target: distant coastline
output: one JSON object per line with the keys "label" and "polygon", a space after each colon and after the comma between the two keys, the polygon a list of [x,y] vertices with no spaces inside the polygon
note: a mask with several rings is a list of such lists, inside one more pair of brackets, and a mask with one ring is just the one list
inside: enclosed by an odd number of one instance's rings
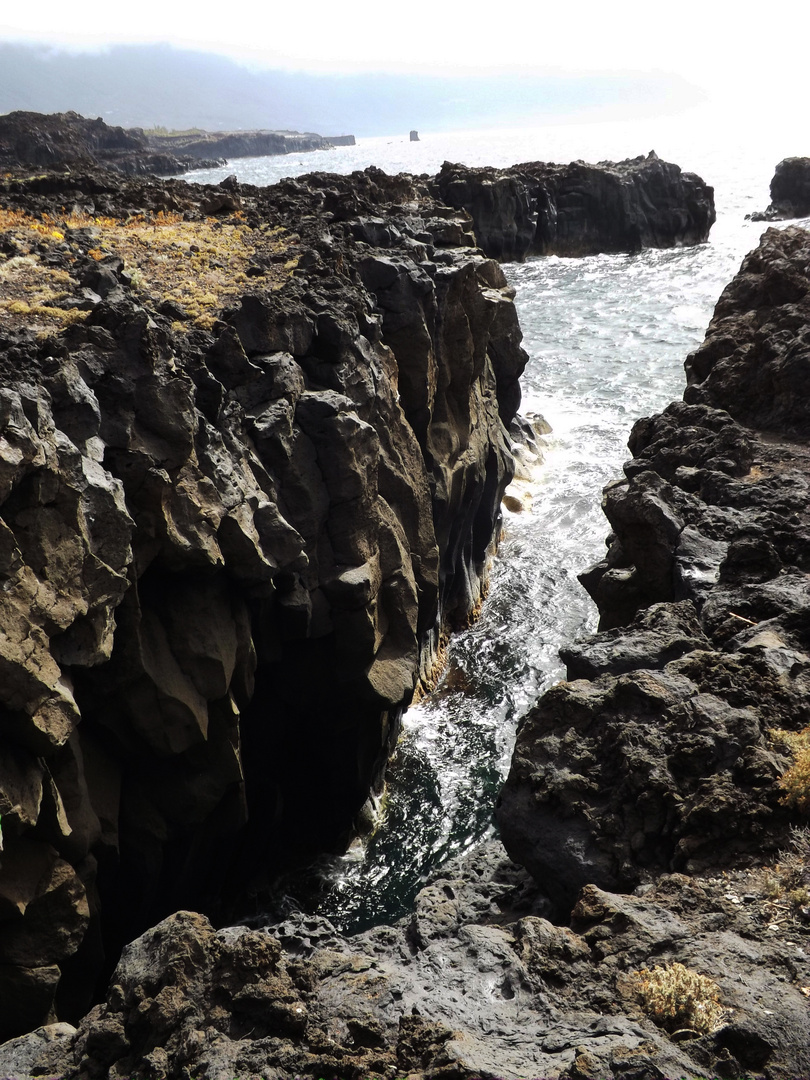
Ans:
{"label": "distant coastline", "polygon": [[209,168],[223,165],[233,158],[282,155],[356,145],[354,135],[323,136],[318,133],[274,130],[218,131],[210,132],[195,128],[185,131],[170,131],[164,128],[126,128],[107,125],[102,118],[89,119],[74,111],[46,114],[19,110],[0,116],[0,166],[7,169],[48,167],[55,168],[93,162],[129,175],[155,174],[165,176],[182,174],[193,168]]}

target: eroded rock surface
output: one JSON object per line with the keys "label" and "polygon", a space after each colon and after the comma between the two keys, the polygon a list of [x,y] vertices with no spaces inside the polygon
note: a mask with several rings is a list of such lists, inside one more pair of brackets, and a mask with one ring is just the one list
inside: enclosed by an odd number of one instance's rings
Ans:
{"label": "eroded rock surface", "polygon": [[[18,1080],[53,1074],[74,1080],[100,1076],[136,1078],[203,1076],[212,1080],[306,1076],[356,1080],[361,1077],[494,1078],[558,1077],[565,1080],[762,1075],[779,1078],[804,1074],[810,1064],[810,1012],[798,986],[810,973],[804,950],[766,928],[768,905],[744,880],[667,875],[642,896],[617,895],[589,885],[581,891],[567,926],[551,923],[535,887],[495,842],[445,867],[418,895],[413,916],[394,927],[380,927],[347,940],[323,917],[298,915],[265,930],[233,927],[216,932],[205,918],[185,911],[174,915],[125,948],[105,1001],[83,1019],[77,1032],[44,1030],[0,1048],[0,1074],[16,1062]],[[633,976],[654,960],[659,965],[683,964],[715,982],[723,1009],[713,1031],[684,1029],[674,1038],[650,1019]]]}
{"label": "eroded rock surface", "polygon": [[606,558],[581,577],[600,609],[602,633],[563,652],[570,680],[551,689],[524,719],[498,812],[503,840],[511,856],[527,866],[564,911],[585,884],[628,890],[667,871],[708,872],[710,868],[760,864],[788,845],[790,825],[802,819],[785,805],[779,779],[793,760],[777,731],[798,731],[810,724],[810,464],[805,337],[810,258],[810,234],[796,228],[768,231],[721,297],[703,344],[688,358],[686,400],[634,425],[625,478],[606,487],[603,507],[613,529]]}
{"label": "eroded rock surface", "polygon": [[6,180],[2,186],[3,305],[0,309],[0,550],[2,561],[2,681],[0,958],[5,1036],[47,1021],[55,999],[59,1017],[81,1016],[104,954],[114,958],[123,942],[178,906],[227,910],[248,885],[290,856],[345,844],[355,815],[380,777],[417,679],[429,673],[443,631],[466,620],[480,596],[512,465],[507,429],[519,402],[518,378],[525,361],[510,291],[499,267],[475,250],[466,217],[439,205],[414,181],[371,172],[347,179],[319,176],[266,190],[133,181],[97,171]]}
{"label": "eroded rock surface", "polygon": [[564,165],[540,162],[519,164],[509,169],[475,168],[445,163],[434,184],[443,201],[470,212],[479,244],[493,258],[522,261],[527,255],[583,256],[600,253],[635,252],[647,247],[668,247],[705,242],[715,219],[713,189],[695,174],[683,173],[677,165],[660,160],[653,151],[649,155],[617,163],[603,162],[593,165],[579,161]]}

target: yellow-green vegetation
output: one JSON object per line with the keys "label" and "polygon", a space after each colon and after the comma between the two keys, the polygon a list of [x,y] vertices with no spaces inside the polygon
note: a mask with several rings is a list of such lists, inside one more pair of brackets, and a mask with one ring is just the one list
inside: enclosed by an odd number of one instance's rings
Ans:
{"label": "yellow-green vegetation", "polygon": [[671,1032],[682,1029],[688,1029],[707,1034],[720,1026],[725,1012],[720,1001],[720,989],[714,981],[677,962],[638,971],[631,976],[631,982],[643,1011],[657,1025]]}
{"label": "yellow-green vegetation", "polygon": [[[135,215],[124,220],[81,214],[36,218],[22,211],[0,209],[0,233],[12,238],[17,252],[0,265],[0,319],[4,325],[26,325],[34,329],[61,329],[77,319],[75,312],[61,309],[54,303],[75,291],[78,285],[68,270],[55,269],[42,260],[58,248],[68,269],[87,255],[99,261],[111,254],[122,258],[134,289],[155,305],[167,299],[183,307],[189,319],[176,325],[211,328],[222,308],[246,291],[246,270],[259,254],[284,255],[291,239],[282,228],[249,227],[238,212],[225,219],[206,218],[199,221],[186,221],[178,214]],[[261,289],[279,289],[290,274],[289,262],[274,262],[261,279]],[[92,247],[80,248],[71,239],[71,230],[82,229]]]}
{"label": "yellow-green vegetation", "polygon": [[793,757],[793,763],[779,779],[779,785],[784,793],[781,800],[783,804],[793,807],[803,813],[810,813],[810,726],[799,732],[780,730],[773,732],[773,739],[789,751]]}
{"label": "yellow-green vegetation", "polygon": [[21,211],[0,209],[0,233],[12,237],[18,254],[13,254],[0,263],[0,325],[9,328],[23,324],[37,331],[64,327],[87,314],[59,308],[57,303],[70,294],[75,284],[67,271],[46,265],[41,258],[54,246],[64,241],[64,233],[53,222],[34,219]]}

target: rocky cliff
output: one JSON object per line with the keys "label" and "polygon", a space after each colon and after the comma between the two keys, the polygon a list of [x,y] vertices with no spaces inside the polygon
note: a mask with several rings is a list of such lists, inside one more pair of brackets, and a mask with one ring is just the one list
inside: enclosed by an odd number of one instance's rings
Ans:
{"label": "rocky cliff", "polygon": [[258,130],[231,132],[200,132],[189,135],[146,136],[147,145],[154,151],[171,153],[183,159],[189,158],[202,160],[216,158],[234,158],[307,152],[337,145],[355,145],[354,136],[324,137],[318,134],[282,131]]}
{"label": "rocky cliff", "polygon": [[776,167],[770,186],[771,203],[764,212],[751,214],[752,220],[779,220],[810,216],[810,157],[792,157],[781,160]]}
{"label": "rocky cliff", "polygon": [[475,250],[466,217],[437,204],[419,183],[372,171],[349,178],[318,176],[270,189],[204,188],[76,172],[6,179],[0,186],[0,371],[0,530],[2,554],[0,979],[3,1035],[26,1029],[51,1013],[76,1018],[88,1002],[94,976],[131,936],[182,905],[220,911],[290,856],[342,845],[382,770],[419,676],[428,676],[443,630],[466,620],[480,598],[512,464],[506,429],[519,403],[518,379],[525,360],[510,291],[498,266]]}
{"label": "rocky cliff", "polygon": [[660,160],[654,153],[618,163],[605,162],[593,166],[580,161],[562,165],[539,162],[517,165],[509,169],[473,168],[445,163],[434,184],[442,200],[471,214],[478,243],[491,258],[521,261],[528,255],[582,256],[601,253],[635,252],[647,247],[667,247],[703,243],[715,220],[713,189],[695,174],[683,173],[677,165]]}
{"label": "rocky cliff", "polygon": [[[125,949],[105,997],[78,1025],[52,1024],[0,1048],[0,1074],[17,1077],[248,1078],[413,1076],[652,1080],[675,1076],[782,1079],[810,1073],[808,833],[780,785],[796,730],[807,724],[807,467],[804,374],[810,235],[770,232],[721,299],[705,343],[689,361],[687,400],[635,426],[628,475],[605,493],[613,535],[606,562],[585,575],[603,610],[603,632],[566,652],[571,679],[546,694],[524,721],[499,812],[504,840],[535,880],[492,845],[440,870],[402,923],[344,939],[325,919],[298,915],[267,929],[215,928],[197,913],[175,912]],[[312,631],[325,595],[333,618],[367,609],[335,598],[371,594],[367,559],[309,589],[309,572],[276,513],[306,541],[296,451],[303,443],[328,489],[351,474],[337,447],[305,425],[330,392],[348,399],[327,420],[347,415],[353,464],[361,461],[354,416],[380,440],[377,505],[395,506],[416,589],[417,631],[424,597],[463,618],[480,575],[472,553],[485,528],[462,509],[444,454],[462,417],[512,413],[520,360],[513,312],[493,266],[466,248],[468,219],[431,201],[420,183],[370,172],[347,180],[315,176],[268,194],[172,184],[134,186],[152,216],[113,236],[129,262],[81,262],[62,303],[90,312],[68,336],[59,369],[48,369],[52,332],[34,351],[48,393],[46,434],[77,463],[102,440],[100,467],[122,497],[132,554],[116,607],[111,659],[91,667],[76,653],[51,652],[83,718],[64,746],[77,746],[101,835],[84,866],[136,852],[144,879],[125,883],[137,893],[161,859],[167,885],[203,862],[213,875],[245,802],[261,829],[296,796],[294,830],[329,769],[305,771],[317,784],[298,791],[285,757],[298,732],[308,754],[336,720],[330,754],[351,734],[354,711],[336,712],[331,694],[304,717],[318,672],[343,670]],[[26,969],[22,945],[70,952],[88,916],[58,821],[81,822],[62,793],[61,750],[33,753],[10,737],[3,762],[23,762],[4,782],[19,806],[9,830],[22,866],[53,859],[45,884],[5,896],[4,1002],[59,976],[54,963]],[[59,525],[79,497],[62,491],[43,466],[35,517],[10,493],[16,563],[43,606],[61,565],[35,521]],[[175,688],[209,679],[208,731],[255,780],[233,781],[230,820],[216,809],[196,831],[175,815],[215,796],[218,779],[203,768],[208,751]],[[100,245],[115,225],[55,222],[38,216],[27,254],[19,231],[3,239],[18,274],[29,274],[33,255],[58,274],[58,241]],[[8,202],[31,207],[92,198],[96,223],[125,206],[118,188],[97,178],[69,194],[52,180],[5,188]],[[228,277],[260,281],[263,289],[213,309],[164,274],[182,251],[202,282],[227,260]],[[379,418],[389,408],[380,371],[396,377],[411,448],[407,492],[397,485]],[[215,533],[223,563],[199,550],[207,519],[190,508],[224,498],[216,484],[242,485],[245,465],[264,482],[246,511],[235,493]],[[197,426],[182,466],[173,465],[168,415],[184,414],[170,382],[190,378]],[[45,636],[89,649],[102,619],[82,618],[66,632],[38,626],[31,655]],[[223,580],[247,609],[248,660],[238,614],[222,615],[206,584]],[[23,420],[38,415],[23,393],[16,425],[7,425],[6,461],[24,460]],[[432,547],[420,546],[418,475],[434,495]],[[351,529],[330,504],[318,565]],[[10,386],[35,346],[7,329]],[[163,731],[197,737],[196,752],[143,744]],[[256,539],[242,524],[249,513],[264,554],[289,560],[256,579]],[[480,406],[458,394],[480,368],[481,333],[487,338]],[[245,829],[228,869],[266,854]],[[134,364],[135,388],[109,414],[102,405]],[[18,318],[44,333],[55,298]],[[122,317],[117,289],[149,315],[145,326]],[[157,395],[138,397],[138,385],[173,364]],[[61,388],[79,351],[86,390]],[[17,704],[6,707],[9,733],[32,730]],[[278,407],[293,421],[265,438],[268,413]],[[87,526],[87,550],[102,561],[101,532]],[[232,663],[225,727],[217,694]],[[152,263],[132,263],[147,226]],[[186,478],[212,459],[219,465],[192,488]],[[329,650],[356,640],[352,631],[326,636]],[[223,209],[217,222],[199,221],[202,202]],[[230,624],[233,662],[215,651]],[[263,740],[289,715],[283,744]],[[174,212],[197,230],[172,234]],[[370,669],[354,677],[367,704]],[[382,561],[388,516],[377,531]],[[385,721],[369,724],[378,746]],[[140,820],[113,817],[123,805]],[[447,367],[460,354],[463,378]]]}
{"label": "rocky cliff", "polygon": [[17,111],[0,116],[0,169],[77,167],[96,164],[131,175],[177,175],[194,168],[215,167],[224,163],[226,158],[307,152],[335,145],[354,145],[354,136],[340,136],[330,139],[317,134],[286,131],[197,132],[191,134],[161,135],[145,133],[141,128],[128,129],[107,125],[101,118],[87,119],[74,112],[51,114]]}

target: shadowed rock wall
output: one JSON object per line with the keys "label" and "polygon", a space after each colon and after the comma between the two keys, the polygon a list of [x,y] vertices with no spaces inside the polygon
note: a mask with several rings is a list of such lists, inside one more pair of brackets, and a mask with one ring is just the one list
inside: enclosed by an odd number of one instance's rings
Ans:
{"label": "shadowed rock wall", "polygon": [[778,220],[810,216],[810,157],[791,157],[781,160],[776,167],[770,186],[771,203],[765,211],[751,214],[752,220]]}
{"label": "shadowed rock wall", "polygon": [[[183,323],[177,304],[135,289],[121,259],[87,260],[99,233],[63,226],[47,255],[65,276],[88,317],[58,335],[13,331],[2,340],[0,479],[2,650],[0,969],[4,1035],[43,1021],[55,1000],[62,1015],[79,1015],[103,958],[157,918],[184,905],[223,912],[252,883],[292,857],[345,844],[359,810],[381,774],[420,673],[428,675],[443,627],[464,621],[479,598],[512,465],[506,428],[519,402],[518,377],[525,361],[510,292],[499,267],[474,250],[464,222],[411,181],[369,172],[353,178],[315,177],[270,190],[193,188],[179,182],[123,183],[107,173],[9,182],[6,203],[33,214],[79,205],[115,218],[156,206],[179,215],[177,234],[217,206],[254,246],[253,279],[202,328]],[[281,252],[263,239],[293,225]]]}

